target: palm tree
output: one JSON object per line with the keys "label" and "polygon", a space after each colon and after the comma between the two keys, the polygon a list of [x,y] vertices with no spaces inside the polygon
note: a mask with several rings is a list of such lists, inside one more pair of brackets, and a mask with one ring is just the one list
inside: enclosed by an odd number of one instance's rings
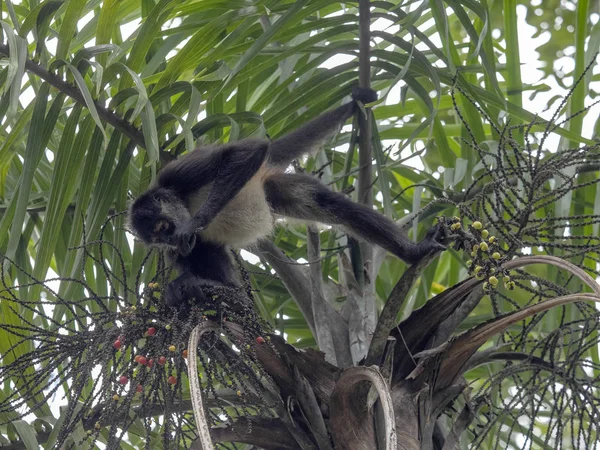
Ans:
{"label": "palm tree", "polygon": [[[50,0],[6,4],[2,16],[0,126],[0,252],[2,259],[0,342],[0,448],[158,448],[221,448],[335,449],[568,448],[595,448],[598,437],[598,311],[582,301],[597,301],[598,216],[597,179],[599,148],[583,125],[597,89],[593,66],[598,48],[597,1],[516,5],[516,1],[361,2],[345,4],[322,1],[113,1]],[[317,156],[296,166],[406,226],[411,237],[418,240],[438,219],[448,232],[450,249],[412,267],[335,229],[279,227],[271,240],[241,251],[238,263],[250,293],[229,289],[206,290],[217,301],[181,318],[159,301],[172,275],[161,254],[150,253],[125,232],[127,202],[144,191],[163,164],[200,144],[233,141],[251,136],[279,137],[342,101],[356,83],[378,90],[381,102],[363,111]],[[542,81],[528,85],[521,65],[519,19],[552,36],[540,49],[540,61],[554,63],[558,53],[573,66],[569,71],[547,63]],[[566,100],[551,95],[547,103],[555,113],[547,122],[525,109],[526,93],[541,94],[567,85]]]}

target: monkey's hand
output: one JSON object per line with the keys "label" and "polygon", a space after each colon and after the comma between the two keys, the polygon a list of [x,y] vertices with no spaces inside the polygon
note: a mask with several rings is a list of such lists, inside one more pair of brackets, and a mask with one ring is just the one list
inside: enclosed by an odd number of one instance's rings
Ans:
{"label": "monkey's hand", "polygon": [[175,244],[177,248],[177,252],[182,256],[186,256],[190,254],[196,243],[196,233],[202,230],[203,226],[198,226],[196,222],[192,219],[182,226],[177,229],[175,233]]}
{"label": "monkey's hand", "polygon": [[356,102],[360,102],[364,104],[371,103],[378,99],[377,94],[374,90],[357,86],[352,89],[352,99]]}

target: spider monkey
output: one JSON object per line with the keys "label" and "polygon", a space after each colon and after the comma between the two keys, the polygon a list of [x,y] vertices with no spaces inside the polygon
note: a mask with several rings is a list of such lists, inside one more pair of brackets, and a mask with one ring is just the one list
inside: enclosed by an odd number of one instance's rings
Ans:
{"label": "spider monkey", "polygon": [[343,194],[331,191],[316,178],[307,175],[284,172],[291,162],[305,154],[315,153],[324,140],[338,130],[357,110],[357,102],[370,103],[377,99],[376,93],[369,89],[355,88],[352,93],[352,101],[323,114],[295,131],[272,142],[262,139],[248,139],[223,145],[202,147],[166,165],[159,173],[156,183],[132,203],[129,213],[130,228],[146,245],[164,248],[181,275],[167,286],[166,303],[175,307],[193,297],[198,302],[205,300],[201,286],[212,285],[239,287],[237,272],[230,255],[229,247],[245,247],[270,234],[274,225],[274,215],[341,226],[350,233],[382,247],[412,265],[432,251],[446,249],[440,242],[443,232],[438,226],[432,228],[419,244],[412,243],[394,222],[369,207],[353,202]]}

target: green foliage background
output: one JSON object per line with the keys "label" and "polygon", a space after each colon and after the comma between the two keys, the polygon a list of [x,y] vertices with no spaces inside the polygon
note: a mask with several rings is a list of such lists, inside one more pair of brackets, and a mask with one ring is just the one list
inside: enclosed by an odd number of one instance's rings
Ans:
{"label": "green foliage background", "polygon": [[[97,239],[101,225],[108,215],[126,209],[130,196],[142,193],[168,154],[176,155],[200,143],[233,141],[249,136],[280,136],[342,101],[357,82],[358,56],[357,4],[315,0],[285,1],[263,0],[65,0],[2,2],[2,38],[4,53],[0,75],[0,251],[40,280],[54,272],[62,277],[79,277],[82,250],[68,250],[82,243],[84,228],[88,240]],[[522,109],[522,95],[534,95],[578,77],[600,47],[598,0],[523,2],[512,0],[434,0],[426,1],[373,1],[372,86],[381,93],[382,103],[374,109],[380,139],[394,141],[392,149],[375,146],[377,208],[396,220],[438,198],[455,196],[476,176],[478,157],[461,139],[467,130],[454,113],[450,89],[457,71],[461,72],[458,83],[495,119],[507,110],[514,124],[533,120],[535,113]],[[287,291],[262,260],[250,266],[259,312],[299,347],[315,345],[306,323]],[[431,295],[465,278],[466,271],[462,257],[449,250],[427,268],[412,300],[403,307],[403,318]],[[526,22],[551,38],[538,48],[545,77],[533,86],[521,82],[522,63],[518,50],[517,4],[527,10]],[[306,166],[308,170],[325,166],[323,178],[338,191],[355,182],[357,154],[328,150]],[[123,254],[126,271],[137,272],[146,251],[138,242],[131,247],[122,229],[126,220],[121,215],[106,235]],[[293,259],[306,258],[306,234],[303,228],[278,229],[272,240]],[[600,205],[595,188],[574,192],[572,204],[556,205],[555,214],[600,214]],[[383,304],[405,265],[390,256],[383,263],[375,286],[379,307]],[[575,91],[566,112],[577,112],[597,96],[600,77],[596,68]],[[459,107],[479,143],[496,138],[473,106],[459,96]],[[582,130],[584,114],[556,132],[573,146],[597,136],[600,121],[594,122],[594,133]],[[82,91],[83,104],[41,79],[50,71]],[[90,262],[83,268],[88,282],[100,295],[109,289],[104,273]],[[127,136],[105,121],[100,104],[134,125]],[[33,428],[21,423],[0,428],[3,435],[17,434],[35,449]],[[437,213],[454,214],[448,206],[431,207],[411,233],[421,236]],[[13,338],[0,330],[0,352],[7,363],[27,350],[24,345],[7,353]],[[334,252],[325,252],[324,276],[338,281],[338,262]],[[483,301],[463,327],[492,317],[491,308]],[[59,294],[74,299],[83,295],[73,283],[61,282],[56,284]],[[328,231],[321,233],[323,248],[335,247],[338,235]],[[19,290],[22,298],[37,298],[43,293],[36,286]],[[11,268],[7,282],[28,283],[28,277]],[[423,170],[402,165],[403,158],[414,154]],[[49,424],[57,420],[48,406],[37,412]],[[351,133],[344,130],[331,147],[349,142]],[[18,323],[18,316],[3,309],[4,321]],[[66,312],[57,306],[53,316],[59,321]],[[589,349],[589,356],[599,363],[597,349]],[[572,71],[562,71],[560,61],[568,61]],[[9,413],[2,413],[0,423],[10,419]],[[598,232],[592,224],[583,233]],[[152,265],[143,274],[150,279]]]}

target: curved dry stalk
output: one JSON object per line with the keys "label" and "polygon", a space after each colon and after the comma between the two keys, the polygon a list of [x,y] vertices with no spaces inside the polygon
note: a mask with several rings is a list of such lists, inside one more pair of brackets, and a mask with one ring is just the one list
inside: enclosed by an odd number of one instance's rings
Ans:
{"label": "curved dry stalk", "polygon": [[548,299],[520,310],[498,318],[491,323],[483,324],[473,330],[474,331],[481,326],[482,330],[478,333],[473,333],[472,338],[477,339],[489,334],[488,338],[515,323],[525,319],[531,316],[558,306],[581,301],[589,301],[600,302],[600,295],[580,293],[581,294],[574,294]]}
{"label": "curved dry stalk", "polygon": [[192,330],[188,342],[188,376],[190,388],[190,393],[198,436],[197,441],[200,445],[201,450],[211,450],[214,448],[204,410],[201,387],[197,373],[197,348],[199,341],[201,335],[207,332],[218,330],[218,326],[212,322],[204,322],[199,324]]}
{"label": "curved dry stalk", "polygon": [[534,315],[558,306],[581,301],[592,301],[600,303],[600,295],[581,293],[551,298],[518,311],[504,315],[482,324],[460,335],[450,343],[443,362],[439,370],[439,376],[436,386],[436,390],[442,389],[450,385],[456,377],[464,371],[465,365],[478,348],[495,335],[504,331],[508,326]]}
{"label": "curved dry stalk", "polygon": [[589,274],[579,267],[565,260],[554,256],[544,255],[537,255],[533,256],[529,256],[521,257],[507,262],[502,266],[509,270],[534,264],[542,264],[547,263],[567,271],[581,279],[585,283],[598,295],[600,295],[600,286]]}
{"label": "curved dry stalk", "polygon": [[[472,296],[460,304],[457,308],[439,327],[436,331],[436,339],[431,343],[432,347],[438,347],[448,340],[451,335],[477,305],[485,293],[479,287],[479,294],[474,290],[477,286],[481,286],[482,282],[472,278],[470,279],[475,282],[468,284]],[[522,257],[506,262],[503,266],[505,269],[510,270],[534,264],[550,264],[564,270],[576,276],[589,286],[597,295],[600,295],[600,286],[587,272],[575,265],[558,257],[542,255],[535,255]],[[460,293],[460,298],[465,294]]]}
{"label": "curved dry stalk", "polygon": [[[395,416],[391,392],[386,381],[376,366],[366,367],[355,367],[345,370],[339,379],[332,395],[332,410],[333,408],[333,397],[338,399],[334,402],[339,404],[340,407],[345,408],[344,405],[349,405],[357,391],[357,386],[360,382],[367,381],[371,383],[378,393],[382,407],[384,420],[386,440],[385,450],[397,450],[397,438],[395,426]],[[352,424],[349,423],[345,424],[345,431],[352,428]]]}

